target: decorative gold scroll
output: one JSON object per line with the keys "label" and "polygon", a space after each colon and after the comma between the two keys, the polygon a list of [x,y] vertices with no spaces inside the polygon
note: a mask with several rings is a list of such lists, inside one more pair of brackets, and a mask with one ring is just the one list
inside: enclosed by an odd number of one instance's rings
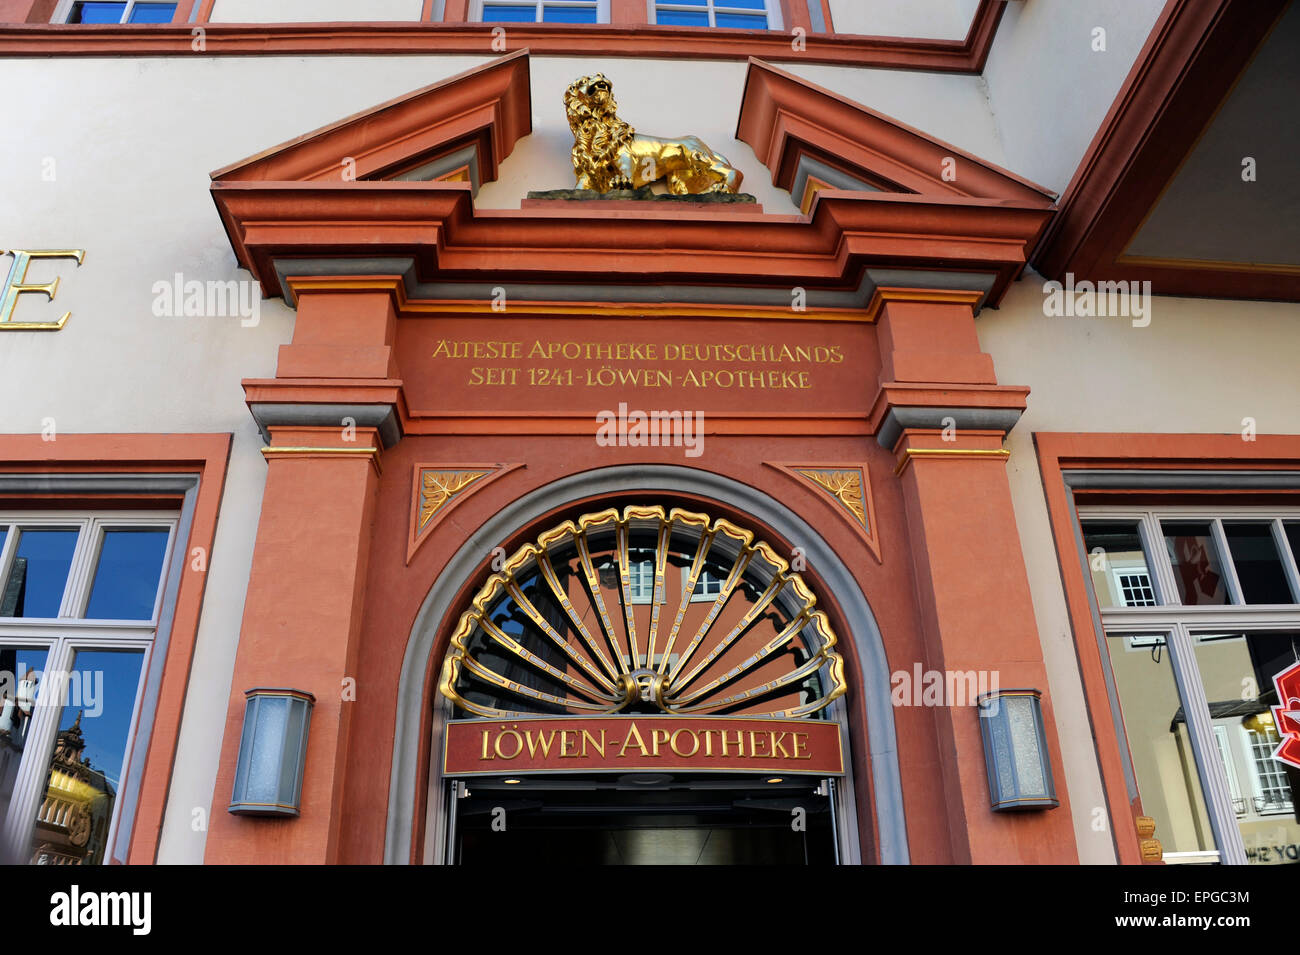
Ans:
{"label": "decorative gold scroll", "polygon": [[[466,711],[482,717],[507,718],[541,714],[608,714],[633,711],[677,714],[803,717],[815,714],[847,691],[843,663],[830,622],[803,580],[771,546],[726,520],[659,506],[630,506],[587,514],[546,531],[511,555],[485,582],[457,623],[442,671],[439,691]],[[696,593],[707,562],[718,591],[705,598]],[[647,559],[654,578],[648,598],[643,570]],[[666,635],[658,632],[670,613],[673,621]]]}

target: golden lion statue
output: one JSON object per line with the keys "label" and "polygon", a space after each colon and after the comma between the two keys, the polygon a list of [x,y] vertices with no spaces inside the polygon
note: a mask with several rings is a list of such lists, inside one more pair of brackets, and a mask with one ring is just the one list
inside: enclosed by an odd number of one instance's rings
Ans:
{"label": "golden lion statue", "polygon": [[602,74],[579,78],[567,88],[564,99],[568,121],[574,136],[572,156],[578,187],[603,193],[613,190],[636,189],[665,178],[670,192],[676,195],[737,192],[744,175],[723,157],[693,135],[667,140],[638,134],[632,126],[618,118],[610,81]]}

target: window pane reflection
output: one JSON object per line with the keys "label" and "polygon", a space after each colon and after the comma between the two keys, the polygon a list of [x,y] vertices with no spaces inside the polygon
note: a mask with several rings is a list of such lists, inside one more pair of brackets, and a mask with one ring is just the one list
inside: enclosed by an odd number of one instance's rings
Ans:
{"label": "window pane reflection", "polygon": [[115,24],[120,23],[127,4],[123,2],[83,2],[74,4],[68,23],[99,24]]}
{"label": "window pane reflection", "polygon": [[46,659],[46,648],[0,645],[0,821],[6,817],[13,792],[19,766],[25,747],[35,700]]}
{"label": "window pane reflection", "polygon": [[134,23],[150,23],[155,24],[168,23],[172,21],[177,5],[173,3],[137,3],[132,9],[129,22]]}
{"label": "window pane reflection", "polygon": [[79,530],[75,529],[23,529],[20,533],[15,558],[1,599],[4,617],[58,617]]}
{"label": "window pane reflection", "polygon": [[709,26],[708,12],[704,10],[697,12],[691,11],[661,10],[657,12],[656,20],[659,25],[676,25]]}
{"label": "window pane reflection", "polygon": [[597,11],[595,7],[584,8],[564,7],[546,5],[543,9],[543,22],[566,23],[580,23],[593,24],[597,23]]}
{"label": "window pane reflection", "polygon": [[767,16],[758,16],[735,14],[715,13],[716,27],[722,28],[753,29],[763,30],[767,28]]}
{"label": "window pane reflection", "polygon": [[1270,708],[1278,703],[1272,677],[1300,658],[1300,633],[1260,633],[1194,640],[1196,655],[1232,797],[1234,813],[1244,842],[1249,864],[1268,865],[1300,863],[1300,820],[1297,816],[1297,789],[1300,785],[1300,773],[1271,757],[1280,742]]}
{"label": "window pane reflection", "polygon": [[152,618],[162,572],[162,565],[169,534],[169,528],[115,528],[105,530],[93,585],[85,616],[89,618],[124,620],[147,620]]}
{"label": "window pane reflection", "polygon": [[537,22],[537,10],[535,4],[515,4],[513,5],[485,6],[482,13],[482,22]]}
{"label": "window pane reflection", "polygon": [[1162,528],[1181,600],[1184,605],[1210,605],[1230,603],[1229,595],[1210,525],[1206,522],[1162,522]]}
{"label": "window pane reflection", "polygon": [[69,864],[92,865],[104,863],[108,837],[118,793],[144,653],[140,650],[77,651],[64,697],[59,728],[33,833],[31,862],[38,864]]}
{"label": "window pane reflection", "polygon": [[1224,531],[1241,587],[1245,604],[1289,604],[1295,602],[1283,568],[1270,523],[1234,523],[1224,522]]}
{"label": "window pane reflection", "polygon": [[1087,559],[1098,601],[1104,607],[1156,606],[1157,602],[1154,586],[1143,549],[1137,523],[1131,522],[1085,522],[1082,527]]}
{"label": "window pane reflection", "polygon": [[1143,812],[1157,821],[1155,837],[1162,843],[1165,853],[1216,851],[1216,846],[1210,826],[1184,713],[1164,644],[1143,647],[1151,635],[1133,635],[1134,649],[1124,635],[1111,635],[1107,641],[1116,686],[1118,691]]}

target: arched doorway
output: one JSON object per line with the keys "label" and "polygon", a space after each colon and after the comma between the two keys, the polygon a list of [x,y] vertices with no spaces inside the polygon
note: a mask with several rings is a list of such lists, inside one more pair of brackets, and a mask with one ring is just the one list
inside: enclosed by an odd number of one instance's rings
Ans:
{"label": "arched doorway", "polygon": [[[798,719],[832,730],[843,750],[845,775],[805,779],[762,762],[759,773],[678,762],[665,780],[609,770],[567,775],[570,794],[585,785],[594,795],[583,811],[598,816],[617,810],[637,814],[654,802],[670,816],[674,797],[695,808],[698,819],[662,829],[702,829],[727,806],[722,842],[743,845],[733,830],[757,828],[739,818],[763,802],[786,810],[780,826],[788,831],[797,800],[825,800],[830,859],[862,862],[856,807],[857,791],[873,794],[875,838],[869,861],[908,861],[884,649],[870,609],[845,564],[798,515],[754,488],[708,472],[676,467],[611,468],[574,475],[532,492],[495,515],[462,546],[431,589],[410,636],[401,682],[386,847],[387,861],[407,862],[416,826],[417,786],[429,786],[423,857],[428,862],[452,861],[466,847],[457,808],[476,792],[509,792],[517,808],[549,800],[563,774],[554,770],[482,774],[468,786],[462,765],[444,774],[446,720],[569,718],[575,711],[597,717]],[[588,521],[541,525],[531,548],[522,548],[483,583],[469,612],[452,605],[487,548],[573,503],[626,498],[630,491],[641,501],[672,501],[676,496],[727,502],[728,513],[752,515],[753,525],[788,553],[797,545],[822,588],[832,590],[841,616],[839,641],[809,587],[777,552],[747,527],[658,503],[611,511],[588,511]],[[840,652],[854,653],[862,682],[857,706],[870,753],[848,759],[849,717]],[[428,776],[419,780],[425,700],[436,703]],[[430,668],[430,656],[454,628],[442,669]],[[638,785],[691,795],[648,799]],[[679,573],[676,598],[667,598],[672,573]],[[803,839],[798,851],[826,859]],[[434,693],[423,682],[430,673],[441,685]],[[529,789],[544,794],[530,800],[515,795]],[[753,862],[742,845],[733,858]]]}

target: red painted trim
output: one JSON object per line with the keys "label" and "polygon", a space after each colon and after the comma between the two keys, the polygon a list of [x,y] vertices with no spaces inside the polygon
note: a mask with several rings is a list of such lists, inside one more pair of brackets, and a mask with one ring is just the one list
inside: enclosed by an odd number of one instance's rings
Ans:
{"label": "red painted trim", "polygon": [[[224,484],[231,439],[229,434],[60,434],[56,442],[45,442],[40,435],[0,435],[0,459],[6,472],[51,473],[198,473],[200,480],[189,538],[176,544],[188,555],[197,547],[203,548],[211,565],[216,522]],[[206,584],[206,572],[193,571],[188,561],[179,586],[148,749],[146,753],[127,863],[146,864],[155,863]],[[96,498],[79,499],[63,496],[56,498],[58,507],[74,507]],[[179,508],[179,497],[170,503]]]}
{"label": "red painted trim", "polygon": [[[538,54],[741,60],[754,56],[779,61],[976,74],[987,52],[962,41],[808,33],[805,51],[793,52],[791,33],[630,25],[514,24],[504,37],[508,52],[527,48]],[[206,55],[481,54],[493,52],[492,25],[456,23],[386,24],[322,23],[279,25],[209,23],[210,9],[199,16],[206,29]],[[192,55],[190,24],[152,27],[109,25],[4,24],[0,29],[0,56],[137,56]]]}
{"label": "red painted trim", "polygon": [[1071,271],[1080,280],[1150,280],[1159,294],[1213,295],[1300,300],[1300,278],[1294,270],[1236,269],[1231,265],[1173,268],[1123,261],[1123,252],[1284,9],[1287,0],[1170,0],[1060,201],[1061,212],[1031,256],[1035,270],[1052,279]]}
{"label": "red painted trim", "polygon": [[213,183],[212,193],[240,264],[254,272],[268,295],[283,294],[271,263],[274,256],[412,255],[421,281],[441,275],[500,284],[518,281],[712,283],[839,288],[856,287],[867,265],[990,271],[999,274],[989,297],[995,304],[1023,265],[1027,251],[1051,214],[1050,209],[1012,201],[826,191],[818,195],[809,217],[726,215],[649,210],[635,217],[592,210],[473,210],[468,184],[372,181],[342,183]]}
{"label": "red painted trim", "polygon": [[[751,57],[735,136],[750,145],[772,172],[774,185],[792,192],[799,158],[807,154],[868,182],[892,191],[1014,200],[1049,208],[1055,193],[903,123],[757,59]],[[945,163],[952,166],[955,179],[944,179]]]}
{"label": "red painted trim", "polygon": [[811,33],[811,20],[805,0],[781,0],[780,5],[784,31],[791,34],[796,28],[800,28],[807,34]]}
{"label": "red painted trim", "polygon": [[371,108],[210,173],[217,181],[343,181],[343,158],[351,157],[356,167],[348,174],[359,179],[384,177],[459,149],[470,143],[477,144],[480,182],[494,181],[499,164],[509,155],[518,139],[532,131],[528,51],[519,51]]}
{"label": "red painted trim", "polygon": [[[1261,435],[1249,443],[1237,435],[1039,433],[1034,434],[1043,486],[1090,719],[1119,861],[1124,864],[1142,864],[1138,838],[1132,820],[1140,813],[1140,799],[1130,805],[1123,770],[1122,748],[1128,744],[1116,736],[1105,679],[1100,637],[1094,626],[1091,599],[1077,549],[1073,524],[1074,502],[1062,474],[1073,469],[1167,469],[1262,470],[1293,469],[1300,466],[1300,436]],[[1134,489],[1131,495],[1152,497]]]}
{"label": "red painted trim", "polygon": [[973,55],[973,73],[982,74],[995,36],[1006,6],[1006,0],[982,0],[976,11],[964,42],[967,48],[971,50]]}

